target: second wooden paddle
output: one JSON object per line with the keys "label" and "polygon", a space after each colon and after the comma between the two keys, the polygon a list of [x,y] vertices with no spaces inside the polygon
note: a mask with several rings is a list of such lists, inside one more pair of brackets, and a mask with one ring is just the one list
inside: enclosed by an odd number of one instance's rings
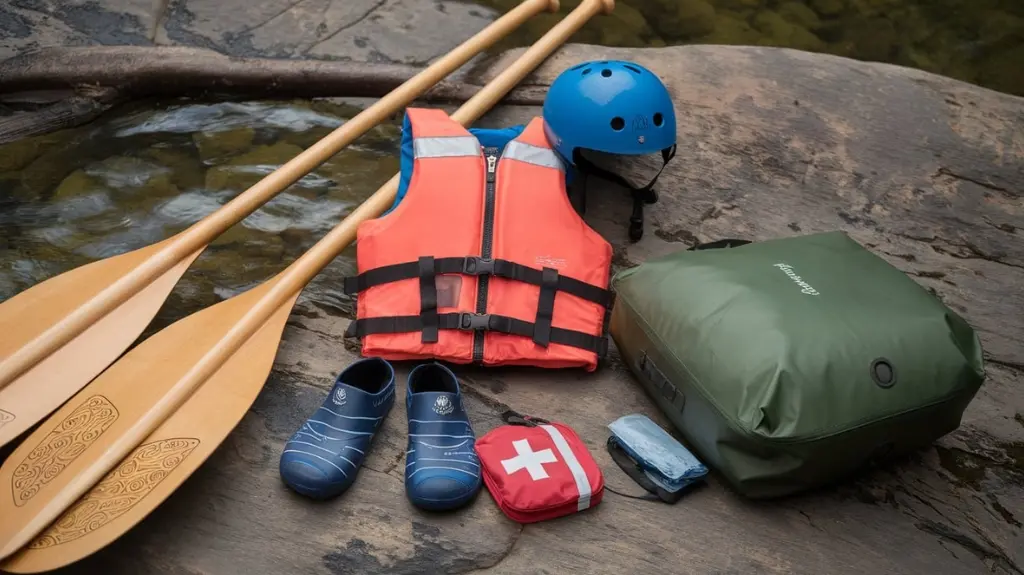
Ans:
{"label": "second wooden paddle", "polygon": [[[140,343],[53,415],[14,452],[0,471],[0,558],[30,544],[0,566],[8,572],[35,572],[52,569],[97,551],[121,535],[169,496],[218,446],[243,417],[262,388],[270,372],[291,309],[304,286],[354,240],[358,223],[381,214],[394,200],[399,178],[397,174],[287,269],[260,286],[184,318]],[[450,117],[464,125],[472,124],[594,15],[614,9],[613,0],[586,0]]]}

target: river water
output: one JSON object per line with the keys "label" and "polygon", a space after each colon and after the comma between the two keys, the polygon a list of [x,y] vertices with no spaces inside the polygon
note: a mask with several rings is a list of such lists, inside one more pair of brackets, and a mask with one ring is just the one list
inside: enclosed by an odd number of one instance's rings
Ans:
{"label": "river water", "polygon": [[[0,146],[0,301],[67,269],[157,242],[198,221],[355,115],[360,108],[323,102],[143,103],[105,115],[91,125]],[[399,120],[378,126],[215,240],[183,277],[158,319],[161,324],[236,294],[271,277],[304,252],[398,170]],[[354,271],[353,246],[314,279],[299,301],[340,315],[349,313],[349,299],[340,292],[341,277]]]}

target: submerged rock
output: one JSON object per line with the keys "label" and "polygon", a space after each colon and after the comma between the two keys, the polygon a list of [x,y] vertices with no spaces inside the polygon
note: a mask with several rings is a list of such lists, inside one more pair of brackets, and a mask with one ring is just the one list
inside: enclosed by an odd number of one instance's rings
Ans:
{"label": "submerged rock", "polygon": [[251,127],[241,127],[225,131],[199,132],[192,135],[201,160],[207,163],[211,163],[224,157],[239,153],[251,147],[256,131]]}
{"label": "submerged rock", "polygon": [[298,146],[284,141],[269,145],[263,145],[228,160],[207,170],[205,178],[205,186],[208,190],[215,191],[229,189],[237,191],[244,191],[270,173],[302,152]]}
{"label": "submerged rock", "polygon": [[73,197],[93,193],[99,190],[107,189],[97,179],[80,169],[73,172],[62,180],[54,192],[53,198],[58,201],[66,200]]}

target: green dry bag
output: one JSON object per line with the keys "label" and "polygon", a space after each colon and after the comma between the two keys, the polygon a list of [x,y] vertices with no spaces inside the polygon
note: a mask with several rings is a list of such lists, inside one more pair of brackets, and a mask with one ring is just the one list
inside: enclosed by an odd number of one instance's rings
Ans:
{"label": "green dry bag", "polygon": [[750,243],[729,248],[678,251],[620,272],[611,281],[617,296],[609,330],[623,359],[688,443],[741,494],[756,498],[786,495],[834,482],[873,461],[913,451],[958,428],[962,414],[984,380],[982,350],[976,333],[961,317],[906,275],[840,231]]}

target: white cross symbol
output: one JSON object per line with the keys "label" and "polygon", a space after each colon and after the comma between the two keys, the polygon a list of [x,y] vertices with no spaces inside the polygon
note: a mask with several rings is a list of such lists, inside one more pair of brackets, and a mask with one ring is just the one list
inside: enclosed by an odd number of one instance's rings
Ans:
{"label": "white cross symbol", "polygon": [[513,446],[517,453],[517,456],[501,461],[506,473],[511,475],[522,469],[526,468],[533,481],[549,477],[543,466],[544,463],[554,463],[558,461],[552,450],[546,448],[538,452],[533,451],[527,439],[513,441]]}

